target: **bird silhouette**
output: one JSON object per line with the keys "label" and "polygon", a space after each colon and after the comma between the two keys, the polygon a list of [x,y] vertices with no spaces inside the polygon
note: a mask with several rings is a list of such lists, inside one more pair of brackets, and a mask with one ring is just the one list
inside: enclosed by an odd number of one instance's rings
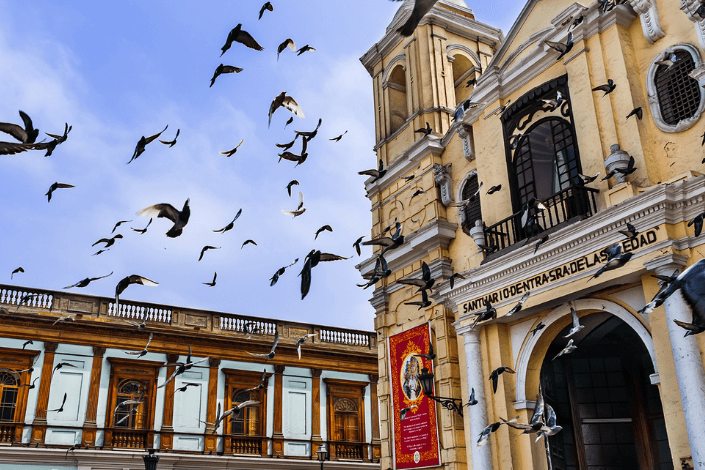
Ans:
{"label": "bird silhouette", "polygon": [[183,207],[182,211],[179,211],[171,205],[167,203],[156,204],[143,209],[137,212],[137,215],[149,217],[166,218],[172,221],[174,224],[166,234],[167,237],[174,238],[180,236],[190,217],[190,199],[187,199]]}
{"label": "bird silhouette", "polygon": [[225,43],[221,49],[222,50],[221,57],[231,47],[233,42],[238,42],[250,48],[258,51],[262,51],[263,47],[259,45],[255,39],[247,32],[241,29],[243,24],[239,24],[230,31],[228,35]]}

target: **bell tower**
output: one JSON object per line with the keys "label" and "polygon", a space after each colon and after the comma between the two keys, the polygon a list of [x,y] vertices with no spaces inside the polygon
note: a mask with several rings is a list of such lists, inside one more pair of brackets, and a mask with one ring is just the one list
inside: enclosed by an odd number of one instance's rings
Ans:
{"label": "bell tower", "polygon": [[[421,20],[411,36],[403,37],[397,30],[407,21],[414,7],[414,0],[404,0],[381,39],[360,59],[372,78],[375,113],[375,136],[377,159],[368,168],[377,167],[380,159],[387,173],[375,182],[371,177],[366,182],[366,190],[372,206],[371,239],[395,234],[397,222],[401,224],[404,244],[383,254],[392,273],[375,283],[371,302],[375,310],[375,327],[379,335],[379,376],[381,469],[394,468],[394,414],[400,412],[392,406],[386,338],[427,322],[431,323],[433,345],[437,355],[434,363],[436,394],[447,397],[461,398],[461,376],[456,335],[453,329],[454,313],[442,304],[419,308],[406,302],[422,300],[417,288],[399,283],[400,278],[420,278],[423,263],[427,264],[437,285],[449,278],[454,268],[449,246],[458,235],[466,237],[453,217],[448,218],[446,204],[454,200],[453,173],[469,171],[473,165],[471,134],[454,119],[459,105],[466,100],[497,49],[503,36],[500,30],[479,22],[463,0],[439,0]],[[440,405],[437,419],[443,467],[447,469],[467,469],[463,421],[460,415],[444,409]],[[357,266],[364,278],[371,279],[382,247],[375,245],[375,254]],[[416,131],[427,126],[432,129],[428,135]]]}

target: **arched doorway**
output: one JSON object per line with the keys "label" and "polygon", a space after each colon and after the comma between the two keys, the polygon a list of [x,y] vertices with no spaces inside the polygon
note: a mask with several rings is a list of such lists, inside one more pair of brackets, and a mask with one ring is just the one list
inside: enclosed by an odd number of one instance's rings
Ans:
{"label": "arched doorway", "polygon": [[567,335],[572,325],[566,326],[555,338],[548,349],[541,368],[541,381],[546,402],[553,407],[563,431],[548,439],[549,453],[553,470],[664,470],[673,468],[658,387],[651,384],[649,376],[654,372],[651,358],[639,335],[626,323],[619,318],[606,312],[599,312],[580,318],[585,328],[572,337],[578,348],[573,353],[552,360],[568,342]]}

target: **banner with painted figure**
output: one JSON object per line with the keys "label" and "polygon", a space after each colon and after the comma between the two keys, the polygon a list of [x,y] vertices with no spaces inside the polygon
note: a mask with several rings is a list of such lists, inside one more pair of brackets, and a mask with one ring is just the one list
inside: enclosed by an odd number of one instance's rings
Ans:
{"label": "banner with painted figure", "polygon": [[[417,355],[429,353],[429,347],[431,335],[430,324],[427,323],[388,338],[388,344],[393,412],[393,460],[395,469],[417,469],[441,465],[435,402],[424,395],[419,377],[423,368],[427,368],[429,372],[433,372],[433,362]],[[408,409],[402,421],[400,411],[404,409]]]}

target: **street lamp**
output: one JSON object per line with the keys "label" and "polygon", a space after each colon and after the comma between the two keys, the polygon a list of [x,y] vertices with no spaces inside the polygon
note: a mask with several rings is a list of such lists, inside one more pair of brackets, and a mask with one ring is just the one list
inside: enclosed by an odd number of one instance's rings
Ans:
{"label": "street lamp", "polygon": [[[422,372],[418,377],[421,382],[424,394],[429,398],[439,403],[450,411],[454,411],[462,416],[463,414],[462,408],[463,408],[461,399],[450,398],[434,396],[433,393],[434,377],[433,373],[429,373],[428,368],[422,368]],[[455,404],[457,400],[459,403]]]}
{"label": "street lamp", "polygon": [[145,470],[156,470],[158,461],[159,461],[159,456],[155,455],[155,449],[148,449],[148,455],[144,455],[143,457],[145,468]]}
{"label": "street lamp", "polygon": [[318,449],[316,452],[317,456],[318,454],[318,459],[321,463],[321,470],[323,470],[323,462],[327,459],[328,455],[328,451],[325,443],[321,443],[323,444],[320,444]]}

